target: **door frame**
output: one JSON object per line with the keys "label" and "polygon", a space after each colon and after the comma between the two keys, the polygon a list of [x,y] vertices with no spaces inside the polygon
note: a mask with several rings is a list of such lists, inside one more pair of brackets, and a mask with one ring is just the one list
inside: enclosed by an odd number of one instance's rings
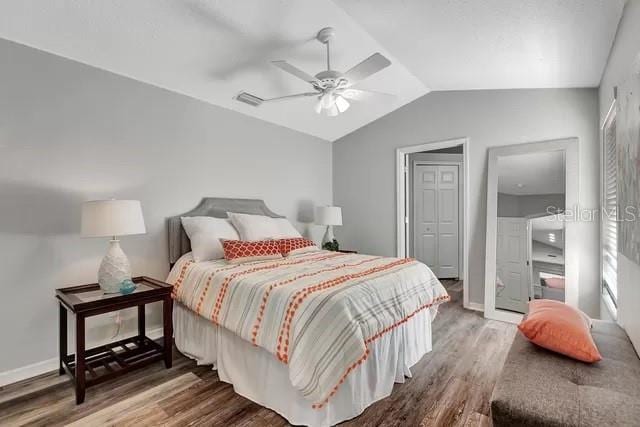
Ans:
{"label": "door frame", "polygon": [[409,189],[408,173],[410,172],[408,161],[409,154],[446,148],[462,145],[463,149],[463,159],[462,166],[459,171],[459,181],[463,183],[462,212],[463,235],[462,239],[463,255],[462,264],[463,272],[462,276],[463,284],[463,304],[464,308],[483,312],[483,304],[469,303],[469,217],[468,213],[469,199],[469,138],[463,137],[451,139],[435,141],[396,149],[396,257],[405,258],[409,252],[408,248],[409,218],[409,197],[407,197]]}
{"label": "door frame", "polygon": [[[485,318],[518,324],[523,318],[522,314],[502,310],[495,308],[497,208],[498,178],[497,164],[499,157],[513,155],[553,151],[563,151],[565,158],[565,211],[574,211],[578,208],[579,192],[579,152],[578,138],[577,137],[494,147],[490,147],[488,153],[486,239],[485,264],[485,293],[484,308]],[[578,308],[579,282],[579,225],[575,217],[580,213],[574,212],[574,220],[565,222],[565,276],[566,280],[565,295],[565,303],[574,307]],[[566,257],[566,253],[574,254],[569,258]]]}
{"label": "door frame", "polygon": [[[532,260],[533,252],[533,235],[532,237],[533,229],[533,218],[526,218],[527,248],[527,257],[528,269],[527,269],[529,288],[529,298],[534,300],[535,296],[535,291],[533,277],[533,258]],[[563,247],[563,253],[564,251],[564,245]],[[564,241],[564,235],[563,238]]]}

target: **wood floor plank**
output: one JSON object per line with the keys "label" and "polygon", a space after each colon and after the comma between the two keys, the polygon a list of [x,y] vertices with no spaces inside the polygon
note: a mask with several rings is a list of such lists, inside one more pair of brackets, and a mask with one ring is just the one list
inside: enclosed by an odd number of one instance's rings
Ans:
{"label": "wood floor plank", "polygon": [[59,385],[69,383],[70,379],[66,376],[60,376],[57,371],[55,372],[51,372],[34,378],[10,385],[11,386],[0,387],[0,405],[9,401],[25,398],[27,399],[34,394],[37,394],[40,390]]}
{"label": "wood floor plank", "polygon": [[[277,427],[290,425],[281,416],[236,394],[231,385],[220,381],[216,372],[207,366],[197,366],[195,362],[175,351],[173,368],[167,370],[161,363],[149,366],[119,378],[88,389],[85,404],[76,405],[72,386],[66,378],[51,373],[0,389],[0,425],[60,426],[65,424],[82,425],[154,426],[215,425],[250,427],[256,426]],[[412,376],[403,384],[396,384],[391,395],[367,408],[360,416],[341,425],[346,426],[440,426],[485,427],[490,426],[489,399],[516,330],[513,325],[484,319],[480,313],[462,309],[462,283],[458,281],[442,281],[453,299],[441,307],[432,329],[433,350],[411,368]]]}
{"label": "wood floor plank", "polygon": [[68,381],[62,385],[51,387],[46,387],[26,398],[22,398],[0,405],[0,425],[61,426],[104,408],[188,372],[193,372],[196,376],[201,370],[211,371],[205,367],[194,366],[193,362],[181,356],[174,357],[174,367],[167,371],[162,364],[153,365],[89,389],[87,393],[87,402],[76,406],[73,386]]}
{"label": "wood floor plank", "polygon": [[119,419],[116,425],[118,427],[129,427],[152,426],[166,425],[169,419],[165,413],[156,405],[151,404],[139,409],[135,409],[125,417]]}
{"label": "wood floor plank", "polygon": [[472,413],[467,419],[463,427],[491,427],[492,425],[490,418],[488,416],[478,413]]}
{"label": "wood floor plank", "polygon": [[421,426],[454,426],[461,425],[465,419],[464,415],[467,398],[472,385],[458,378],[451,378],[445,387],[444,392],[434,405],[427,415],[419,424]]}
{"label": "wood floor plank", "polygon": [[156,401],[162,398],[167,398],[173,396],[190,387],[200,382],[202,380],[190,372],[181,376],[145,391],[80,419],[75,422],[68,424],[69,427],[77,427],[91,425],[115,425],[122,421],[138,418],[132,412],[139,408],[143,408],[148,405],[157,408]]}

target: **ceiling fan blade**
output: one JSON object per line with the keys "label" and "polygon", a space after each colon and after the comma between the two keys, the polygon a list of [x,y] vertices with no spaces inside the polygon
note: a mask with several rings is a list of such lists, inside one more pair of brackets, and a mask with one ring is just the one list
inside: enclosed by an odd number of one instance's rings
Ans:
{"label": "ceiling fan blade", "polygon": [[391,61],[379,53],[375,53],[346,72],[344,76],[348,79],[351,85],[368,77],[373,74],[374,74],[391,65]]}
{"label": "ceiling fan blade", "polygon": [[396,95],[381,92],[359,89],[349,88],[336,92],[345,98],[353,100],[360,101],[369,99],[377,97],[377,98],[381,98],[395,99]]}
{"label": "ceiling fan blade", "polygon": [[309,74],[305,72],[283,60],[270,62],[275,66],[286,72],[295,76],[309,83],[313,83],[317,81],[317,79]]}
{"label": "ceiling fan blade", "polygon": [[306,93],[302,93],[289,95],[267,99],[266,98],[263,102],[281,101],[283,100],[299,98],[314,96],[318,96],[322,94],[318,92],[304,92]]}

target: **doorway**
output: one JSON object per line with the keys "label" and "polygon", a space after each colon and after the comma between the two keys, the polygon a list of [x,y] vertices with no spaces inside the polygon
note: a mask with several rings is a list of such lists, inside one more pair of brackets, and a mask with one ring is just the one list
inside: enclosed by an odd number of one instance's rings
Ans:
{"label": "doorway", "polygon": [[413,257],[429,266],[436,276],[441,279],[462,279],[463,295],[463,304],[465,308],[482,311],[483,307],[478,304],[470,304],[468,288],[468,218],[467,214],[468,184],[467,138],[459,138],[396,149],[397,170],[397,257]]}

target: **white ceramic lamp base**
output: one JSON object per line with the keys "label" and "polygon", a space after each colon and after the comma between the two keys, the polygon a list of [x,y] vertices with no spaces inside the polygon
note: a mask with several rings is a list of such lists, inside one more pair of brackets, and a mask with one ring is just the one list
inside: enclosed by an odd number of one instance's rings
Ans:
{"label": "white ceramic lamp base", "polygon": [[127,279],[131,279],[131,269],[130,264],[125,254],[121,248],[118,240],[111,240],[109,244],[109,248],[99,267],[98,276],[98,282],[102,290],[106,293],[118,293],[120,290],[120,286],[123,280]]}

